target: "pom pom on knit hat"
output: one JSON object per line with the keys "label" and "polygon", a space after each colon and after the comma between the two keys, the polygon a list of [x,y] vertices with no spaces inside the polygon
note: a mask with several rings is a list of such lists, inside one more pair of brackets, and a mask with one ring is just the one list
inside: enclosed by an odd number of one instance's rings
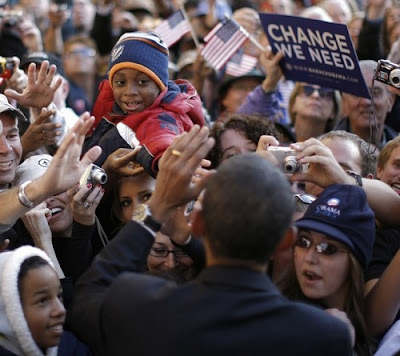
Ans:
{"label": "pom pom on knit hat", "polygon": [[108,76],[111,88],[113,86],[112,81],[114,75],[119,69],[129,68],[137,70],[147,74],[163,91],[166,87],[168,82],[168,68],[169,54],[168,49],[162,39],[155,34],[150,32],[132,32],[122,35],[112,50],[110,57]]}

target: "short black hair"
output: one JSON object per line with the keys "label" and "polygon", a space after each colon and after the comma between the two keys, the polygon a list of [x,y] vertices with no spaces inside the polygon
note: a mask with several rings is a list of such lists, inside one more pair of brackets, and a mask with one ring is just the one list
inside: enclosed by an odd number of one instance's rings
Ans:
{"label": "short black hair", "polygon": [[291,223],[294,210],[294,201],[290,186],[285,176],[264,158],[255,154],[248,153],[233,157],[223,162],[218,168],[216,174],[211,177],[206,189],[203,204],[203,214],[207,240],[212,251],[215,256],[239,259],[264,264],[272,254],[277,245],[284,235]]}
{"label": "short black hair", "polygon": [[49,263],[41,257],[36,255],[28,258],[23,261],[20,267],[20,270],[18,276],[18,289],[20,296],[21,294],[22,282],[24,278],[31,269],[39,268],[43,266],[49,266]]}

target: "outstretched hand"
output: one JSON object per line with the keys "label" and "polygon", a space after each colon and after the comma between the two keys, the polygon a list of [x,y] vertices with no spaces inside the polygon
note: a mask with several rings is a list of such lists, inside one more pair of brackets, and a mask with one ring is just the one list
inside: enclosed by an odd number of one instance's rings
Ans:
{"label": "outstretched hand", "polygon": [[169,148],[165,151],[159,162],[159,171],[156,183],[156,187],[148,203],[152,211],[154,218],[161,223],[165,222],[172,211],[176,208],[185,205],[190,201],[196,199],[199,194],[205,185],[209,175],[205,175],[193,183],[192,178],[202,161],[214,144],[214,139],[208,137],[209,131],[207,127],[200,127],[196,124],[189,132],[185,132],[177,136],[171,144]]}
{"label": "outstretched hand", "polygon": [[142,146],[138,146],[133,149],[120,148],[115,151],[108,156],[105,162],[102,167],[108,174],[113,173],[119,176],[135,176],[143,172],[144,168],[137,162],[135,160],[138,153]]}
{"label": "outstretched hand", "polygon": [[52,122],[52,117],[55,113],[55,110],[48,110],[45,108],[43,108],[40,114],[35,121],[31,123],[21,138],[21,142],[23,149],[23,154],[25,155],[28,153],[47,145],[49,145],[57,143],[59,138],[62,134],[61,130],[62,126],[61,124]]}
{"label": "outstretched hand", "polygon": [[40,184],[47,191],[46,196],[56,195],[67,190],[71,187],[77,184],[85,169],[101,155],[101,148],[97,146],[92,147],[84,156],[80,161],[80,157],[83,143],[85,139],[85,135],[92,125],[94,121],[94,117],[90,117],[89,113],[85,112],[78,121],[65,137],[53,158],[51,163],[43,176],[39,178]]}
{"label": "outstretched hand", "polygon": [[62,83],[62,79],[60,76],[56,81],[54,78],[57,69],[55,65],[49,66],[49,62],[46,60],[41,64],[39,72],[37,74],[36,63],[31,63],[28,68],[28,82],[27,86],[21,94],[16,91],[11,89],[6,89],[4,93],[9,99],[14,99],[22,106],[40,109],[49,106],[53,99],[55,93]]}
{"label": "outstretched hand", "polygon": [[270,47],[266,49],[266,51],[261,53],[260,58],[260,63],[264,70],[267,75],[262,84],[262,89],[266,92],[272,92],[276,90],[279,80],[283,77],[283,73],[281,68],[279,64],[284,57],[282,52],[280,51],[275,54],[274,55]]}

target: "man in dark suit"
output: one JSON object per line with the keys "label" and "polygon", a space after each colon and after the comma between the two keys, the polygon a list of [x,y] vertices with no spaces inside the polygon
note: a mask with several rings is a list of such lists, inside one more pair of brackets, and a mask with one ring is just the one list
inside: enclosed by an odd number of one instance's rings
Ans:
{"label": "man in dark suit", "polygon": [[[189,355],[193,356],[250,355],[342,356],[351,354],[351,339],[348,327],[345,323],[314,307],[289,301],[279,293],[266,274],[267,262],[289,228],[295,204],[289,185],[284,175],[264,159],[254,154],[246,154],[229,159],[220,166],[215,174],[192,185],[192,176],[214,142],[208,138],[208,129],[195,127],[189,132],[177,137],[162,157],[155,191],[147,204],[152,214],[139,219],[140,211],[135,209],[133,219],[99,255],[77,284],[76,297],[69,316],[69,323],[78,336],[101,355]],[[154,240],[155,231],[162,225],[164,232],[171,213],[198,195],[206,182],[206,188],[201,210],[196,210],[192,219],[192,233],[202,237],[207,257],[207,267],[192,281],[179,286],[162,278],[137,273]]]}

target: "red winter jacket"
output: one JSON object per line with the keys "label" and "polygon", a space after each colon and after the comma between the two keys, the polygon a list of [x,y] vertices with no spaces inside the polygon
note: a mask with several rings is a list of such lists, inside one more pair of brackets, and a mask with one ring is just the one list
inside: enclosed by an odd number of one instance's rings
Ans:
{"label": "red winter jacket", "polygon": [[108,155],[120,147],[134,147],[139,144],[143,146],[137,157],[138,162],[151,174],[155,176],[157,172],[157,162],[165,150],[170,144],[175,136],[190,129],[194,124],[205,125],[201,101],[193,86],[187,81],[183,80],[169,81],[168,86],[156,99],[153,104],[141,112],[125,115],[115,113],[119,108],[115,103],[114,97],[109,83],[105,80],[99,86],[100,91],[93,108],[92,113],[95,118],[94,124],[88,135],[85,145],[85,150],[95,145],[100,145],[104,151],[96,163],[100,165],[104,163]]}

